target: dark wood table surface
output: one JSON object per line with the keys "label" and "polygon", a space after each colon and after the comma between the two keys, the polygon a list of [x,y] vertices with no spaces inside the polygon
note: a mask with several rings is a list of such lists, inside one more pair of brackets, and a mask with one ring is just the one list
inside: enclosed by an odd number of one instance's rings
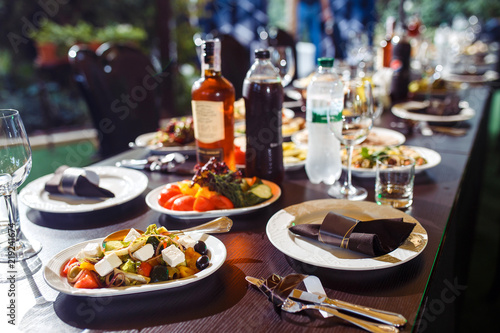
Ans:
{"label": "dark wood table surface", "polygon": [[[55,332],[94,332],[104,330],[158,332],[243,332],[333,330],[340,332],[353,332],[361,330],[336,319],[323,319],[313,313],[305,314],[292,314],[276,311],[263,295],[245,282],[245,276],[265,277],[273,273],[284,276],[296,272],[319,276],[329,297],[403,314],[408,320],[408,325],[401,331],[425,330],[431,321],[425,314],[436,270],[445,266],[448,259],[440,256],[447,230],[454,221],[467,179],[467,172],[474,164],[474,152],[482,149],[481,136],[484,136],[484,111],[490,91],[484,87],[471,88],[465,92],[464,97],[476,111],[476,117],[462,124],[469,128],[466,136],[454,137],[436,133],[430,137],[423,137],[419,132],[407,133],[407,144],[426,147],[438,151],[443,159],[440,164],[416,176],[414,205],[405,212],[418,220],[429,234],[428,245],[418,257],[401,265],[386,269],[362,271],[345,271],[320,268],[302,263],[288,257],[275,248],[267,238],[265,228],[270,217],[282,208],[311,200],[328,198],[326,184],[315,185],[309,182],[304,170],[288,172],[282,186],[282,195],[275,203],[254,213],[233,217],[234,225],[229,233],[216,235],[227,247],[227,260],[217,272],[203,280],[180,288],[126,296],[94,298],[68,296],[51,289],[44,280],[41,266],[58,252],[74,244],[103,236],[115,230],[132,227],[143,228],[152,223],[163,225],[170,229],[184,228],[201,222],[176,220],[149,209],[143,200],[148,191],[163,184],[186,178],[182,176],[148,173],[149,187],[142,196],[128,203],[93,213],[69,214],[52,214],[35,211],[20,204],[23,233],[30,239],[35,239],[43,243],[43,248],[37,257],[26,262],[33,275],[28,278],[17,281],[17,327],[24,331]],[[148,155],[146,151],[137,148],[97,164],[112,165],[124,158],[138,158]],[[370,190],[367,201],[373,201],[374,178],[354,178],[353,182]],[[376,125],[389,128],[401,122],[387,110]],[[6,326],[6,319],[1,319],[0,327]],[[476,191],[477,186],[469,186]]]}

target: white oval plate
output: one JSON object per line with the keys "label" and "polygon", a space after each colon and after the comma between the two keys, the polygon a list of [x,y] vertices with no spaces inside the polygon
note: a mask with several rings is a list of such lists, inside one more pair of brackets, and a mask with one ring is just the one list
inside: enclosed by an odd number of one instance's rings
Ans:
{"label": "white oval plate", "polygon": [[[406,140],[406,137],[401,133],[395,130],[378,127],[373,127],[370,132],[367,138],[361,145],[376,145],[395,146],[403,144]],[[305,129],[295,133],[291,136],[291,141],[295,143],[299,147],[307,147],[307,140],[308,136],[307,129]]]}
{"label": "white oval plate", "polygon": [[[410,148],[414,150],[427,160],[427,163],[423,165],[415,167],[415,175],[423,171],[434,167],[438,165],[441,161],[441,155],[437,152],[433,150],[424,147],[408,146],[406,147]],[[352,171],[352,175],[359,177],[363,177],[367,178],[371,177],[375,177],[376,173],[375,167],[370,169],[366,168],[355,168],[351,169]],[[343,165],[343,170],[347,172],[347,167]],[[357,149],[360,147],[356,147],[353,149]]]}
{"label": "white oval plate", "polygon": [[499,77],[499,73],[495,71],[490,70],[482,74],[477,75],[469,74],[465,74],[447,73],[443,75],[443,79],[450,82],[463,83],[483,83],[497,80]]}
{"label": "white oval plate", "polygon": [[[358,271],[388,268],[404,263],[416,257],[423,251],[427,244],[428,238],[426,231],[416,219],[400,211],[389,206],[380,206],[372,202],[329,199],[324,199],[306,202],[288,207],[279,211],[271,217],[266,227],[266,232],[270,241],[279,251],[292,258],[311,265],[333,269]],[[299,224],[319,224],[330,211],[361,220],[368,220],[384,218],[403,218],[405,222],[412,222],[417,224],[408,238],[399,248],[385,255],[377,257],[368,257],[356,252],[322,244],[295,235],[288,230],[292,223]]]}
{"label": "white oval plate", "polygon": [[468,103],[462,100],[459,104],[461,111],[455,115],[443,116],[428,114],[424,114],[410,111],[413,109],[425,108],[426,104],[423,102],[413,101],[409,101],[411,102],[402,103],[394,105],[391,109],[392,113],[396,116],[400,118],[412,120],[416,121],[439,122],[456,122],[469,120],[475,116],[475,110],[469,107]]}
{"label": "white oval plate", "polygon": [[43,275],[45,280],[50,287],[62,293],[75,296],[97,297],[127,295],[169,289],[179,287],[192,283],[197,282],[209,276],[219,269],[225,261],[227,253],[225,246],[220,240],[210,235],[190,233],[191,237],[196,240],[202,239],[206,244],[209,251],[210,263],[207,268],[190,277],[173,280],[164,282],[124,287],[105,288],[93,289],[82,289],[73,287],[68,283],[67,278],[60,275],[63,266],[68,260],[72,258],[88,243],[101,243],[104,238],[86,241],[72,246],[60,252],[51,258],[43,270]]}
{"label": "white oval plate", "polygon": [[163,185],[152,190],[146,197],[146,202],[149,207],[155,211],[181,219],[197,219],[214,218],[224,216],[228,216],[246,214],[265,207],[276,201],[281,196],[281,190],[279,186],[272,182],[264,180],[262,180],[264,184],[270,186],[272,191],[273,196],[269,199],[259,204],[253,206],[240,208],[229,209],[213,210],[204,212],[190,211],[176,211],[167,209],[159,205],[158,200],[158,196],[165,185]]}
{"label": "white oval plate", "polygon": [[194,142],[184,145],[167,146],[153,145],[149,144],[156,136],[156,132],[149,132],[151,133],[146,133],[138,136],[135,140],[135,145],[138,147],[145,148],[153,153],[158,154],[174,152],[192,152],[196,151],[196,146]]}
{"label": "white oval plate", "polygon": [[137,197],[145,191],[148,185],[148,177],[140,171],[110,166],[93,166],[84,168],[94,171],[99,175],[100,181],[100,186],[109,190],[116,195],[112,198],[91,198],[66,195],[50,194],[44,190],[45,184],[54,174],[47,175],[30,182],[26,187],[21,190],[19,197],[25,205],[33,209],[45,212],[56,213],[76,213],[89,212],[107,208],[127,202]]}

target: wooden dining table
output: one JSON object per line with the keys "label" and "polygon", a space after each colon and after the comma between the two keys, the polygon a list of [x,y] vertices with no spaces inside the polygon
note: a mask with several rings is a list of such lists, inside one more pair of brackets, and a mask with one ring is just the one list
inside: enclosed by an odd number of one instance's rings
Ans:
{"label": "wooden dining table", "polygon": [[[281,197],[269,206],[247,214],[232,216],[233,226],[229,233],[213,235],[226,246],[227,256],[220,269],[204,279],[181,287],[136,294],[102,297],[88,297],[63,294],[49,287],[43,278],[44,265],[57,253],[75,244],[104,236],[116,230],[134,227],[142,230],[154,223],[172,230],[195,226],[204,220],[177,219],[150,209],[144,201],[149,191],[167,183],[186,179],[185,175],[145,172],[149,180],[148,189],[137,198],[123,204],[93,212],[73,213],[53,213],[37,211],[20,204],[22,231],[27,238],[41,241],[44,249],[35,257],[17,266],[29,275],[16,282],[16,327],[27,332],[94,332],[107,331],[140,332],[301,332],[319,331],[356,332],[360,329],[337,318],[323,318],[315,310],[293,314],[278,310],[259,290],[247,283],[245,276],[264,278],[274,273],[283,276],[295,273],[318,276],[329,297],[361,305],[402,314],[409,321],[400,331],[421,332],[444,325],[452,332],[460,302],[466,290],[463,279],[467,264],[481,178],[478,172],[484,154],[490,90],[487,86],[470,86],[462,91],[462,96],[476,112],[472,119],[452,125],[467,129],[464,136],[452,136],[436,132],[431,136],[424,136],[415,128],[386,110],[374,125],[403,131],[406,136],[406,145],[425,147],[437,151],[441,156],[441,163],[415,176],[414,203],[405,213],[415,218],[425,229],[428,235],[427,247],[416,257],[402,264],[386,268],[353,271],[320,267],[298,261],[284,254],[271,243],[266,233],[266,226],[271,217],[281,209],[308,201],[329,198],[327,184],[311,184],[303,168],[287,172],[281,187]],[[151,154],[145,149],[135,148],[95,164],[102,166],[113,166],[122,159],[143,158]],[[367,201],[374,202],[374,178],[353,177],[353,183],[368,189]],[[0,327],[12,328],[3,314]],[[2,284],[2,309],[8,305],[3,301],[6,284]]]}

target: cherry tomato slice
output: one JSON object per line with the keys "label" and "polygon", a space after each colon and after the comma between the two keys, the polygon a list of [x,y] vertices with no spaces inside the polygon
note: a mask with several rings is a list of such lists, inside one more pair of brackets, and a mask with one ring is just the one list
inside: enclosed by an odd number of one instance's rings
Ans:
{"label": "cherry tomato slice", "polygon": [[201,212],[203,212],[216,209],[215,208],[215,206],[213,202],[209,199],[203,196],[198,196],[195,201],[193,206],[193,210]]}
{"label": "cherry tomato slice", "polygon": [[176,199],[177,199],[184,196],[183,194],[178,194],[176,195],[175,195],[168,200],[167,201],[163,206],[164,208],[168,209],[172,209],[172,206]]}
{"label": "cherry tomato slice", "polygon": [[222,195],[218,194],[211,197],[209,199],[214,205],[216,209],[230,209],[234,208],[234,204],[226,197]]}
{"label": "cherry tomato slice", "polygon": [[176,184],[168,184],[162,190],[158,196],[158,202],[162,207],[166,204],[169,199],[176,195],[181,194],[181,192],[179,188]]}
{"label": "cherry tomato slice", "polygon": [[183,196],[177,198],[173,203],[171,209],[171,210],[180,211],[192,211],[193,209],[194,204],[195,200],[194,196],[188,195],[181,195]]}

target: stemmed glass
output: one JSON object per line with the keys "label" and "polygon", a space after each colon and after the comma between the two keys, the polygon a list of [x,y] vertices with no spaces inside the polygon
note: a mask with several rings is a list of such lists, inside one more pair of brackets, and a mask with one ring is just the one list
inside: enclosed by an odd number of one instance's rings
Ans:
{"label": "stemmed glass", "polygon": [[8,216],[8,221],[2,221],[0,226],[1,232],[7,234],[7,241],[3,241],[0,245],[0,262],[14,264],[18,261],[27,259],[32,257],[41,250],[41,246],[37,241],[30,242],[22,236],[19,216],[17,196],[17,189],[26,179],[31,169],[32,163],[32,157],[30,144],[25,129],[18,111],[10,109],[0,109],[0,193],[2,197],[1,208],[5,211]]}
{"label": "stemmed glass", "polygon": [[279,72],[282,82],[283,87],[285,87],[292,82],[295,72],[295,64],[292,47],[288,46],[275,46],[269,48],[270,54],[270,59],[273,64]]}
{"label": "stemmed glass", "polygon": [[329,129],[333,132],[335,136],[345,147],[347,154],[347,176],[342,186],[337,182],[329,189],[328,193],[331,197],[353,200],[361,200],[365,199],[367,195],[367,191],[363,188],[352,185],[351,170],[353,147],[366,139],[373,125],[374,105],[371,83],[369,81],[356,80],[345,82],[344,91],[344,106],[341,119],[330,114],[331,110],[329,108],[327,117]]}

